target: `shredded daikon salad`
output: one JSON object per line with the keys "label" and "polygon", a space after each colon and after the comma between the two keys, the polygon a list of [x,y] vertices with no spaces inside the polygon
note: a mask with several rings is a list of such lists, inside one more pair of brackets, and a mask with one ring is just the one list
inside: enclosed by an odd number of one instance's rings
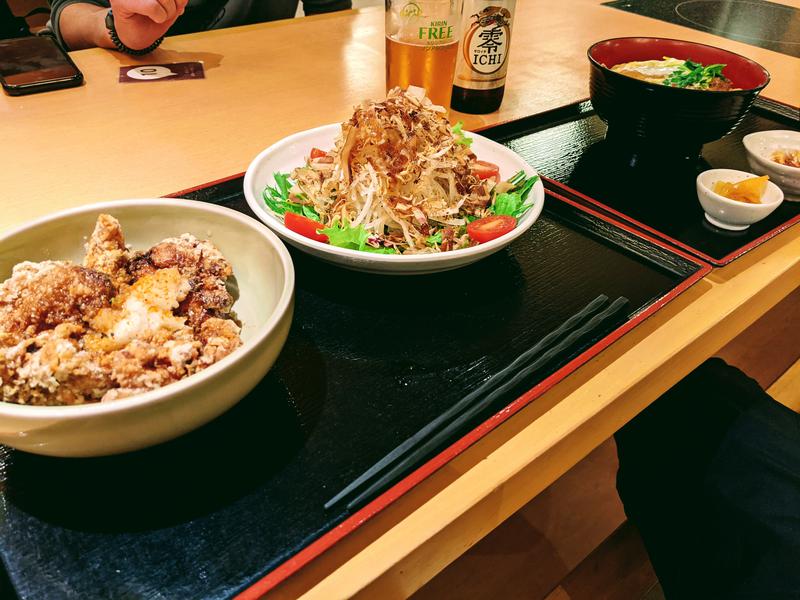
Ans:
{"label": "shredded daikon salad", "polygon": [[478,159],[470,148],[473,141],[462,132],[460,123],[451,127],[443,107],[432,104],[421,89],[411,87],[407,92],[395,87],[382,102],[368,101],[358,106],[350,119],[341,125],[341,131],[330,150],[311,149],[305,165],[295,168],[290,174],[274,173],[275,185],[266,187],[263,195],[265,203],[290,229],[316,240],[338,246],[370,252],[392,254],[432,253],[468,247],[507,233],[533,203],[525,201],[538,176],[528,178],[522,170],[506,181],[500,181],[499,167]]}

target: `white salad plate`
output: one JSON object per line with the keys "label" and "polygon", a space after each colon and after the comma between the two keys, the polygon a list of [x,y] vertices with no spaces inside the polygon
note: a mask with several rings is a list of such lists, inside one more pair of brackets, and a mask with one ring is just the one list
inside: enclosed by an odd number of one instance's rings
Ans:
{"label": "white salad plate", "polygon": [[[248,204],[257,217],[285,241],[300,250],[327,261],[352,270],[388,274],[424,274],[454,269],[473,263],[502,249],[526,232],[538,218],[544,205],[544,188],[541,180],[536,182],[527,198],[532,207],[520,218],[514,230],[494,240],[468,248],[438,253],[401,255],[376,254],[338,247],[308,238],[288,229],[279,218],[265,205],[262,194],[267,185],[274,185],[274,172],[291,173],[294,168],[303,166],[312,148],[330,149],[342,128],[338,123],[318,127],[291,135],[277,142],[260,153],[249,165],[244,178],[244,193]],[[479,159],[499,165],[501,179],[506,180],[522,169],[529,177],[538,173],[513,151],[478,134],[466,133],[474,140],[471,148]]]}

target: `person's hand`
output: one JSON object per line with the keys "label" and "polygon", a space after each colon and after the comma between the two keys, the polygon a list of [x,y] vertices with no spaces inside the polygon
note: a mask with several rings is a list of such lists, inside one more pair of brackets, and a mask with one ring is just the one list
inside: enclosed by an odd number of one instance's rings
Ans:
{"label": "person's hand", "polygon": [[183,14],[189,0],[109,0],[113,11],[115,28],[120,41],[128,47],[135,50],[146,48],[158,39],[162,37],[179,16]]}

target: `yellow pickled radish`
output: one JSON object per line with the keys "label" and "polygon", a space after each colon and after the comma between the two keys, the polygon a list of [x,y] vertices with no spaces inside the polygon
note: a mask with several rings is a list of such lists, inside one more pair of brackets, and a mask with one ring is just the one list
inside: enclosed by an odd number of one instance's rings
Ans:
{"label": "yellow pickled radish", "polygon": [[767,184],[769,177],[765,175],[760,177],[755,177],[743,180],[737,183],[722,181],[715,182],[712,189],[716,193],[732,200],[748,203],[761,203],[761,199],[766,190]]}

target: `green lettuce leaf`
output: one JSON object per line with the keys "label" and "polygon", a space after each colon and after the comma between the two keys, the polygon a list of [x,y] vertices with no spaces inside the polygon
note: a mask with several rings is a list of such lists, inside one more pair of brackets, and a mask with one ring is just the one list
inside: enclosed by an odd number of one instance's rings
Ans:
{"label": "green lettuce leaf", "polygon": [[[510,190],[501,194],[497,194],[491,208],[493,213],[497,215],[509,215],[519,219],[533,204],[525,202],[531,190],[538,179],[538,175],[523,180]],[[509,180],[511,182],[520,181],[517,174]]]}
{"label": "green lettuce leaf", "polygon": [[463,122],[459,121],[453,126],[451,131],[455,137],[455,142],[458,144],[464,145],[468,147],[473,143],[473,139],[465,135],[463,131]]}
{"label": "green lettuce leaf", "polygon": [[335,221],[331,227],[319,229],[318,232],[328,236],[329,244],[339,247],[381,254],[395,254],[398,252],[393,248],[376,248],[365,243],[370,234],[364,227],[360,225],[353,227]]}
{"label": "green lettuce leaf", "polygon": [[[314,208],[310,206],[306,205],[300,205],[302,210],[302,214],[307,217],[313,220],[320,222],[321,218]],[[296,206],[295,204],[291,206]]]}
{"label": "green lettuce leaf", "polygon": [[522,182],[526,179],[524,170],[520,170],[507,180],[512,186],[516,186]]}
{"label": "green lettuce leaf", "polygon": [[362,245],[366,245],[366,240],[370,235],[363,226],[351,227],[343,225],[338,222],[334,222],[332,226],[327,228],[319,229],[318,232],[328,236],[330,244],[339,247],[353,249],[360,249]]}
{"label": "green lettuce leaf", "polygon": [[435,234],[427,237],[426,240],[426,244],[429,245],[441,244],[442,242],[442,232],[438,232]]}
{"label": "green lettuce leaf", "polygon": [[288,174],[278,172],[273,174],[276,183],[283,199],[288,199],[289,191],[292,186]]}
{"label": "green lettuce leaf", "polygon": [[273,176],[277,187],[266,186],[262,194],[263,200],[269,209],[278,215],[283,215],[287,212],[293,212],[307,217],[317,221],[321,220],[318,214],[313,207],[296,203],[289,201],[289,191],[292,186],[288,174],[278,173],[274,173]]}

